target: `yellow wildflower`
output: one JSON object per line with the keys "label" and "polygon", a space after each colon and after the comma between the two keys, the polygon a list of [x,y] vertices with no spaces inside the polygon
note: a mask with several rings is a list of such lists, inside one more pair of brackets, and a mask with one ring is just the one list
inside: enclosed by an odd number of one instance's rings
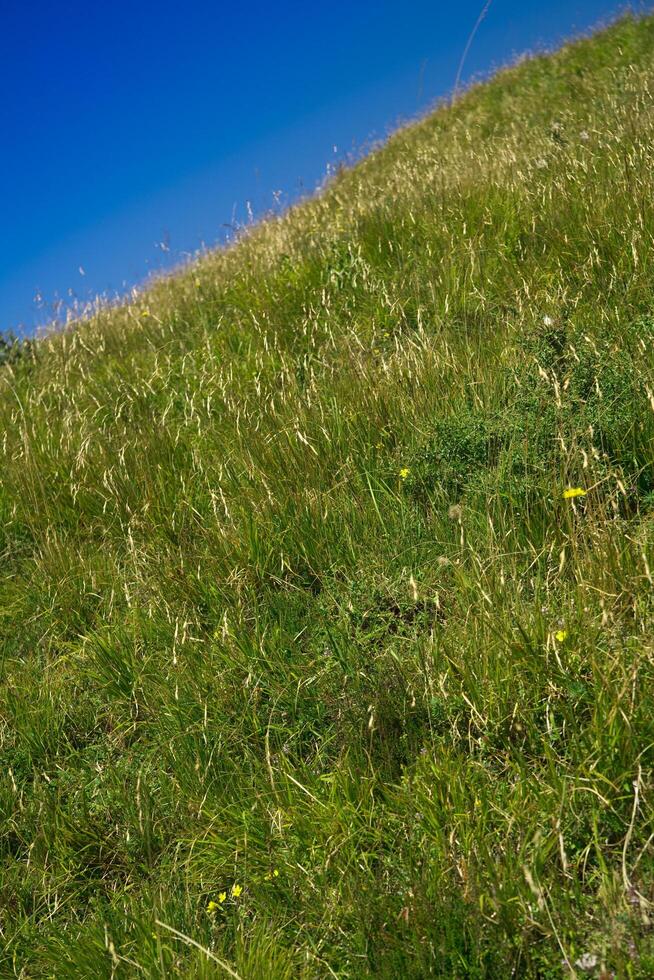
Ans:
{"label": "yellow wildflower", "polygon": [[399,472],[399,477],[403,480],[404,480],[408,477],[410,473],[410,469],[406,467],[403,467]]}
{"label": "yellow wildflower", "polygon": [[574,488],[567,488],[563,493],[563,499],[569,499],[584,496],[588,493],[586,490],[580,487]]}
{"label": "yellow wildflower", "polygon": [[561,629],[563,630],[558,630],[555,634],[555,638],[559,643],[563,643],[566,639],[568,634],[567,630]]}
{"label": "yellow wildflower", "polygon": [[207,912],[211,914],[212,913],[216,911],[218,909],[219,905],[216,901],[210,900],[207,906]]}
{"label": "yellow wildflower", "polygon": [[243,890],[241,884],[233,884],[231,891],[232,897],[239,898]]}
{"label": "yellow wildflower", "polygon": [[227,898],[227,891],[223,891],[219,893],[218,898],[220,904],[221,902],[221,904],[225,902]]}

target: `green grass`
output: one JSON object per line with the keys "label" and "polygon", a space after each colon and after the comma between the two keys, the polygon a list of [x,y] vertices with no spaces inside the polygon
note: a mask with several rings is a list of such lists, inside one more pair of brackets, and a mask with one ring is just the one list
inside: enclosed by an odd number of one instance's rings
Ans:
{"label": "green grass", "polygon": [[[650,979],[654,972],[654,19],[625,19],[595,37],[519,64],[403,131],[312,199],[249,230],[237,244],[149,287],[131,302],[25,347],[9,340],[0,353],[0,425],[2,430],[0,650],[0,976],[25,978],[222,977],[261,978],[558,978],[566,975]],[[564,500],[566,487],[587,492]]]}

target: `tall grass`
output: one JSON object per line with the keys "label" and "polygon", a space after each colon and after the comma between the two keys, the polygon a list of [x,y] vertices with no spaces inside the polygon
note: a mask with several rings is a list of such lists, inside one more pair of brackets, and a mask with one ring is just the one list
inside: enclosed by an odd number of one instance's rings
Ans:
{"label": "tall grass", "polygon": [[8,977],[246,977],[249,978],[653,976],[654,516],[654,19],[625,18],[602,34],[510,68],[395,137],[312,199],[250,230],[237,244],[153,285],[134,300],[7,356],[0,372],[1,482],[0,973]]}

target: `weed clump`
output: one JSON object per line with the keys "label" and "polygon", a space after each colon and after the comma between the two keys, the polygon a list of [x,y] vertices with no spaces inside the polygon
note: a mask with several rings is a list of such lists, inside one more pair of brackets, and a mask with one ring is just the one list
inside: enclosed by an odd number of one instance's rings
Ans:
{"label": "weed clump", "polygon": [[[640,370],[637,356],[626,348],[578,330],[573,338],[562,329],[538,332],[520,344],[514,356],[516,366],[506,373],[497,409],[464,405],[455,416],[438,419],[430,426],[430,435],[412,460],[407,488],[420,501],[433,504],[464,499],[477,508],[493,506],[534,515],[561,497],[561,487],[580,482],[592,487],[594,499],[610,503],[626,515],[650,508],[654,481],[651,447],[654,434],[647,376]],[[648,345],[652,320],[645,317],[624,331]]]}

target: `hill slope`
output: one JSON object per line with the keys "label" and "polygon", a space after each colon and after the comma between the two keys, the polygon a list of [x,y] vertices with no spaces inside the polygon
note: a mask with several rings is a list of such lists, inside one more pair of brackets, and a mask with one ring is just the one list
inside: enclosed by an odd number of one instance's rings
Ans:
{"label": "hill slope", "polygon": [[0,371],[3,454],[1,496],[0,895],[2,977],[558,977],[572,973],[642,978],[654,975],[652,831],[654,718],[654,352],[654,19],[625,19],[602,34],[504,72],[395,138],[312,200],[255,228],[237,245],[153,286],[130,304],[39,343]]}

